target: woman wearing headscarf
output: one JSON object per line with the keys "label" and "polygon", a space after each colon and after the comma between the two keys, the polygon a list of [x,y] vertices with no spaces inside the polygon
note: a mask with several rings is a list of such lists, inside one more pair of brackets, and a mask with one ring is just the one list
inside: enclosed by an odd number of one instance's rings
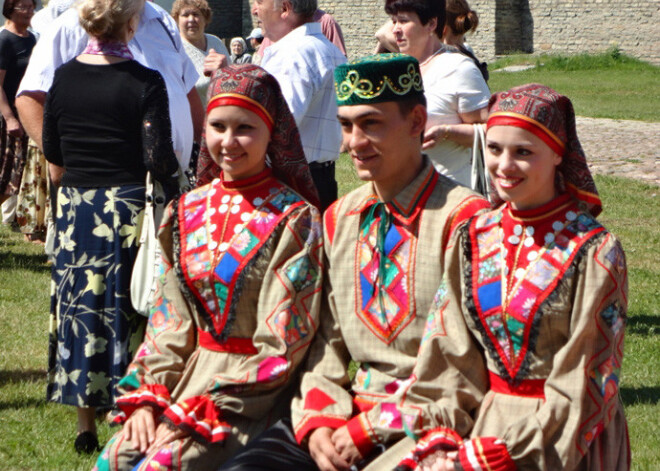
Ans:
{"label": "woman wearing headscarf", "polygon": [[158,284],[145,338],[121,383],[123,395],[116,401],[120,412],[114,422],[123,423],[123,429],[113,437],[97,461],[98,469],[210,469],[219,465],[256,434],[287,414],[300,363],[316,330],[320,302],[322,245],[320,215],[315,206],[318,200],[294,120],[273,76],[254,65],[233,65],[217,71],[211,83],[201,153],[222,169],[219,177],[174,201],[167,209],[159,234],[162,251]]}
{"label": "woman wearing headscarf", "polygon": [[532,83],[492,96],[489,107],[486,162],[500,199],[496,209],[475,217],[458,230],[447,257],[445,275],[429,315],[418,361],[397,413],[408,418],[410,436],[426,434],[398,469],[505,470],[525,469],[554,470],[629,470],[630,458],[626,421],[619,393],[619,384],[627,306],[627,276],[625,256],[619,241],[595,219],[602,207],[576,132],[574,110],[569,99],[544,86]]}
{"label": "woman wearing headscarf", "polygon": [[247,45],[244,39],[240,37],[236,37],[231,40],[230,44],[231,54],[231,59],[232,63],[239,64],[244,64],[251,63],[252,57],[247,51]]}

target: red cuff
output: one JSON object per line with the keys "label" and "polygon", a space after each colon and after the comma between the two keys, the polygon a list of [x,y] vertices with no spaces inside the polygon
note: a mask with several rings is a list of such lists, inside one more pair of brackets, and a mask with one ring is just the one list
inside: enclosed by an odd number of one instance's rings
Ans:
{"label": "red cuff", "polygon": [[305,417],[295,428],[295,437],[299,445],[307,438],[307,436],[317,428],[326,427],[333,429],[339,428],[347,423],[346,419],[338,417],[318,416],[313,416],[309,417]]}
{"label": "red cuff", "polygon": [[445,427],[439,427],[429,431],[418,442],[415,447],[398,465],[395,469],[398,471],[411,471],[417,469],[420,462],[430,455],[438,451],[442,451],[446,452],[458,450],[463,442],[462,438],[453,430]]}
{"label": "red cuff", "polygon": [[185,430],[207,442],[215,443],[224,441],[231,432],[231,428],[227,422],[221,420],[221,413],[218,407],[206,396],[195,396],[170,406],[163,414],[164,419],[176,427]]}
{"label": "red cuff", "polygon": [[368,422],[364,413],[360,413],[347,422],[346,426],[351,437],[355,445],[363,458],[369,454],[375,445],[371,437],[375,435],[372,428]]}
{"label": "red cuff", "polygon": [[458,459],[463,470],[468,471],[474,471],[484,469],[489,469],[493,471],[515,471],[516,467],[503,441],[493,437],[478,437],[465,441],[459,449],[458,454]]}
{"label": "red cuff", "polygon": [[168,389],[163,385],[159,384],[144,384],[136,390],[121,396],[117,399],[116,404],[120,411],[111,421],[115,424],[122,424],[139,408],[145,406],[150,406],[154,408],[156,414],[160,414],[161,411],[169,407],[170,403],[170,397]]}

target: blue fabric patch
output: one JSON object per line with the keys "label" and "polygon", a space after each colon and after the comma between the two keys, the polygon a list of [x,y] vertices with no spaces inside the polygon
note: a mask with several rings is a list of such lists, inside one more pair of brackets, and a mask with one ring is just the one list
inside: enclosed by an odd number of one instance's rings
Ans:
{"label": "blue fabric patch", "polygon": [[401,236],[397,230],[394,224],[392,224],[389,231],[386,235],[385,242],[384,246],[385,254],[389,255],[394,248],[401,240]]}
{"label": "blue fabric patch", "polygon": [[478,296],[481,307],[484,313],[493,308],[501,305],[501,280],[497,280],[497,281],[484,285],[478,288]]}
{"label": "blue fabric patch", "polygon": [[294,287],[294,288],[298,293],[318,280],[318,272],[311,263],[309,257],[304,256],[290,264],[285,270],[286,275]]}
{"label": "blue fabric patch", "polygon": [[225,284],[229,284],[239,264],[239,263],[230,253],[225,253],[220,262],[215,269],[215,273]]}
{"label": "blue fabric patch", "polygon": [[370,281],[365,277],[363,273],[360,274],[360,279],[362,298],[362,310],[366,309],[368,303],[373,296],[373,287]]}

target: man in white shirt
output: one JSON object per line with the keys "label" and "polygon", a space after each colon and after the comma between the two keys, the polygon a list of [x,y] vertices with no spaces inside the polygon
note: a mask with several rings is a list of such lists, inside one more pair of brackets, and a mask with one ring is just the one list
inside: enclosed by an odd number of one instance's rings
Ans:
{"label": "man in white shirt", "polygon": [[[188,167],[194,142],[199,140],[203,124],[204,112],[200,99],[194,87],[198,74],[184,50],[176,24],[167,12],[153,2],[146,2],[136,34],[128,46],[136,61],[161,73],[167,86],[174,149],[184,170]],[[87,44],[88,36],[79,24],[77,9],[72,8],[59,16],[43,34],[34,49],[27,69],[17,94],[16,104],[22,122],[29,135],[41,149],[42,143],[41,137],[45,97],[52,83],[54,72],[59,66],[80,54]]]}
{"label": "man in white shirt", "polygon": [[335,162],[338,158],[341,141],[341,129],[336,117],[337,111],[334,89],[333,74],[336,66],[345,63],[346,59],[342,52],[323,35],[320,24],[313,21],[313,16],[317,8],[317,0],[255,0],[254,9],[262,23],[263,35],[275,43],[265,50],[261,66],[277,79],[298,127],[306,157],[321,200],[322,211],[337,199],[337,184],[335,178]]}

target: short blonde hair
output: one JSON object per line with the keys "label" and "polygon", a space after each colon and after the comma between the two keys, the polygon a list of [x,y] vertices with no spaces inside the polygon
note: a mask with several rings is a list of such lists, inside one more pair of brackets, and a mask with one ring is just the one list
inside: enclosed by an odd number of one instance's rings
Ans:
{"label": "short blonde hair", "polygon": [[172,6],[171,15],[175,20],[178,24],[179,17],[181,10],[185,7],[192,7],[197,8],[201,12],[206,24],[210,23],[212,16],[212,11],[208,4],[207,0],[176,0]]}
{"label": "short blonde hair", "polygon": [[130,19],[139,13],[144,6],[144,0],[84,0],[78,5],[79,20],[82,27],[89,35],[100,39],[109,40],[118,40],[123,39],[121,36]]}

